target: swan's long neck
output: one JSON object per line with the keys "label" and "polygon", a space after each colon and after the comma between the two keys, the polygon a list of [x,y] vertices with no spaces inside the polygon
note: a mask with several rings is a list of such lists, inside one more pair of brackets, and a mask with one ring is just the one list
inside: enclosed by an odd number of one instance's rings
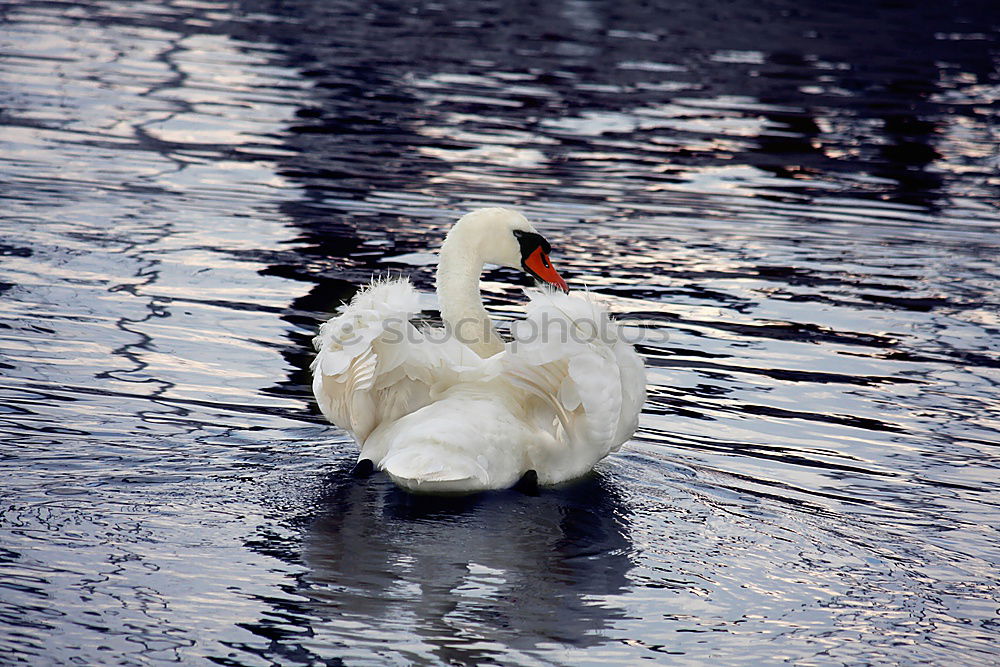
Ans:
{"label": "swan's long neck", "polygon": [[504,350],[504,343],[497,333],[482,302],[479,283],[485,262],[469,235],[460,226],[456,225],[449,234],[440,252],[437,274],[437,292],[442,318],[453,334],[482,357],[486,358]]}

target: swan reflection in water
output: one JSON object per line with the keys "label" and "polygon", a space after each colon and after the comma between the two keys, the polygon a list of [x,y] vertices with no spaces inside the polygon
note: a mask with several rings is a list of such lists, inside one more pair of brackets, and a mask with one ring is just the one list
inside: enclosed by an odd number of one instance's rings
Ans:
{"label": "swan reflection in water", "polygon": [[411,496],[381,476],[362,481],[351,479],[345,471],[331,478],[332,486],[305,537],[303,551],[307,571],[302,592],[311,599],[314,639],[345,640],[352,650],[419,661],[431,658],[449,663],[475,664],[514,650],[526,659],[534,648],[566,646],[581,648],[605,642],[600,632],[625,615],[609,598],[625,591],[632,566],[627,506],[610,477],[598,471],[563,487],[544,490],[536,497],[509,490],[462,497]]}

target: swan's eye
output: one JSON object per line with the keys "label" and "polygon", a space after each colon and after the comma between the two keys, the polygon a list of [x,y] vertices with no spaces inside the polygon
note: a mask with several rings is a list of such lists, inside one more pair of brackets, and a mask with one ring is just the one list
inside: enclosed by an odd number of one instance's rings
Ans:
{"label": "swan's eye", "polygon": [[519,245],[523,260],[532,255],[536,250],[540,250],[543,255],[547,255],[551,250],[547,241],[540,235],[534,232],[522,230],[511,230]]}

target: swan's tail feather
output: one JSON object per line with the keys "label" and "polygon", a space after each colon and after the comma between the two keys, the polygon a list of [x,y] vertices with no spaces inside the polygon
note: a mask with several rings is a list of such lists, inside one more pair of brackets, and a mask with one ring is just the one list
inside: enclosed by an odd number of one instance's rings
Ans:
{"label": "swan's tail feather", "polygon": [[488,471],[473,459],[442,456],[432,448],[411,447],[391,454],[381,462],[381,468],[399,485],[411,491],[435,493],[457,492],[471,488],[487,488],[491,485]]}

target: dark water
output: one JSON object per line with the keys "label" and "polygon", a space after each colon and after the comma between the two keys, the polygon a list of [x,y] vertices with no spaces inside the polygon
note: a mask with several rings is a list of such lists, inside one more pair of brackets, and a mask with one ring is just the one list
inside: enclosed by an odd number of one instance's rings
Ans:
{"label": "dark water", "polygon": [[[396,665],[877,664],[989,665],[1000,661],[1000,483],[1000,171],[998,13],[994,2],[608,1],[519,2],[148,1],[0,3],[0,664]],[[355,452],[345,435],[319,419],[308,389],[308,342],[318,322],[374,272],[403,272],[430,289],[427,255],[460,212],[485,204],[518,205],[547,234],[566,278],[589,287],[642,335],[651,384],[638,435],[586,480],[533,497],[504,492],[459,500],[413,499],[379,478],[358,484],[345,476]],[[484,284],[497,319],[520,313],[519,276],[498,269]]]}

